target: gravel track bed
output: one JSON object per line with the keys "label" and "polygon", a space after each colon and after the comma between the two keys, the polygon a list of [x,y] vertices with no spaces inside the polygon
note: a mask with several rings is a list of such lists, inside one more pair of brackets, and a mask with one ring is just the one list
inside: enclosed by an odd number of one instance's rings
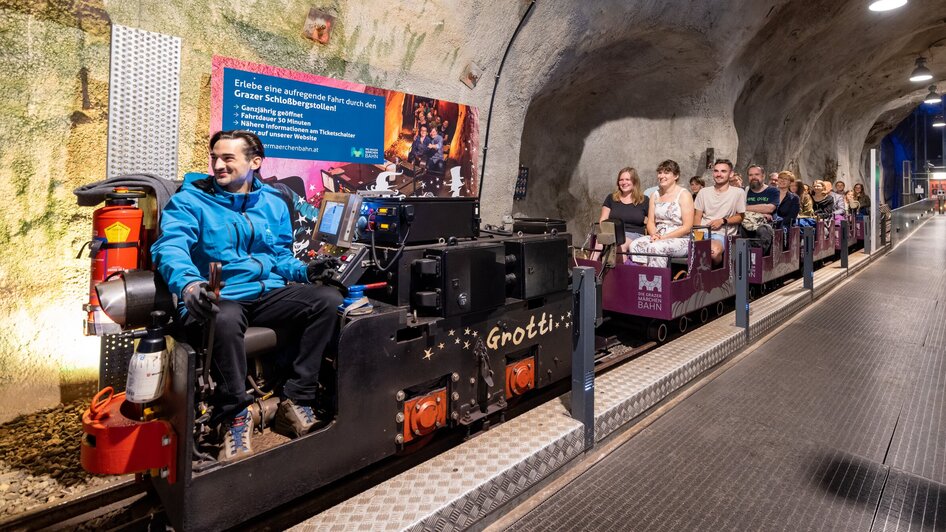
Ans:
{"label": "gravel track bed", "polygon": [[88,405],[88,400],[81,400],[46,410],[18,417],[0,426],[0,519],[66,498],[71,498],[81,493],[98,489],[126,478],[119,476],[94,476],[84,471],[80,466],[81,417]]}

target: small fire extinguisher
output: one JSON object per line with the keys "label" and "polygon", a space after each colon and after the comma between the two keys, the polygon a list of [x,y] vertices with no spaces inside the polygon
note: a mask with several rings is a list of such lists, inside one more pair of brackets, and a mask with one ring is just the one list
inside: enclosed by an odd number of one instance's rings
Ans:
{"label": "small fire extinguisher", "polygon": [[121,331],[101,311],[100,304],[94,287],[116,272],[138,269],[141,255],[140,245],[143,234],[143,212],[135,203],[146,195],[143,191],[118,187],[106,195],[105,206],[94,211],[92,240],[86,244],[90,246],[91,268],[89,302],[84,308],[88,313],[86,325],[86,334],[113,334]]}
{"label": "small fire extinguisher", "polygon": [[126,400],[132,403],[141,404],[152,402],[157,399],[163,394],[168,363],[168,357],[166,341],[164,335],[165,313],[161,311],[152,311],[151,316],[151,323],[144,332],[134,334],[140,339],[137,347],[129,362],[126,384]]}

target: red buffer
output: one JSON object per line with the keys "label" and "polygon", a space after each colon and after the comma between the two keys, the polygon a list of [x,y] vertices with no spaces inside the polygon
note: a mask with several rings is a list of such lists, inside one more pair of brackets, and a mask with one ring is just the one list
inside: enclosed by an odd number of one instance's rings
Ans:
{"label": "red buffer", "polygon": [[176,460],[177,438],[169,422],[162,420],[138,421],[127,417],[121,410],[125,400],[125,393],[113,394],[112,387],[106,387],[95,396],[90,407],[83,415],[83,437],[80,454],[82,467],[90,473],[115,475],[142,472],[153,470],[152,474],[164,477],[172,484],[176,481]]}

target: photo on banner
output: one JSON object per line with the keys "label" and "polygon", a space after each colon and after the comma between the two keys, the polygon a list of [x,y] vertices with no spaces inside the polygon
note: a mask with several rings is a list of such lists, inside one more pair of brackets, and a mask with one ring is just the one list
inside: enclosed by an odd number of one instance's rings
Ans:
{"label": "photo on banner", "polygon": [[267,156],[261,169],[264,180],[284,182],[309,205],[318,206],[325,192],[385,191],[400,195],[431,197],[476,197],[479,189],[477,163],[479,148],[478,111],[472,106],[218,56],[212,59],[211,96],[211,133],[223,129],[244,129],[257,133],[264,145]]}

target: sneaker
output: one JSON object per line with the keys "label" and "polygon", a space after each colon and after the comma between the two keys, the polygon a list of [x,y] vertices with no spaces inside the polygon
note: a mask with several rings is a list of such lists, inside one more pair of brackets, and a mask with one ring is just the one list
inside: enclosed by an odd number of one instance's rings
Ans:
{"label": "sneaker", "polygon": [[276,413],[274,430],[278,433],[293,438],[299,437],[308,433],[318,421],[313,408],[307,405],[300,405],[287,398],[280,403]]}
{"label": "sneaker", "polygon": [[218,460],[223,461],[228,461],[240,458],[248,455],[252,453],[251,436],[253,429],[253,418],[245,408],[241,413],[237,415],[229,425],[223,425],[223,443],[219,455]]}

